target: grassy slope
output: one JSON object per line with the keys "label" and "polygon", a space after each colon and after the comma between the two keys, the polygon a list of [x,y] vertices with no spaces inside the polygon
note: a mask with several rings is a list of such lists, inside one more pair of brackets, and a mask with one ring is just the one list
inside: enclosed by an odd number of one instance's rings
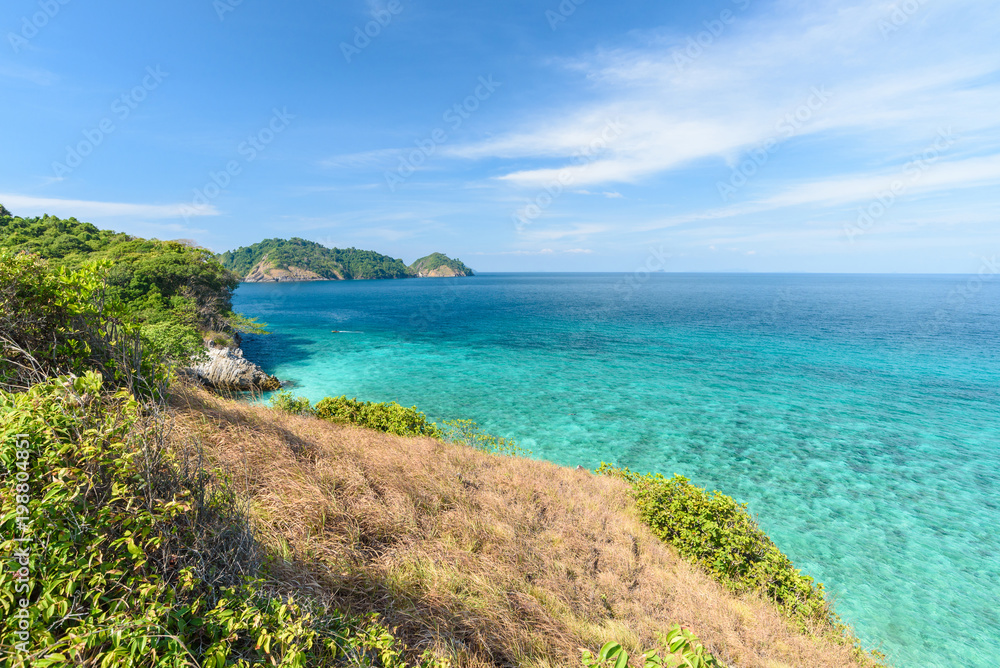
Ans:
{"label": "grassy slope", "polygon": [[621,640],[630,650],[652,645],[656,634],[679,622],[692,628],[716,656],[731,666],[778,668],[785,666],[842,667],[855,665],[848,650],[795,632],[772,605],[754,596],[735,597],[652,535],[636,516],[624,482],[535,461],[496,456],[426,438],[403,438],[221,399],[194,388],[179,388],[172,402],[173,437],[180,442],[193,438],[205,443],[210,460],[233,473],[232,480],[251,500],[257,530],[266,544],[286,558],[271,568],[272,577],[351,612],[377,611],[412,650],[435,649],[457,657],[459,665],[579,665],[579,647],[595,649],[609,639]]}

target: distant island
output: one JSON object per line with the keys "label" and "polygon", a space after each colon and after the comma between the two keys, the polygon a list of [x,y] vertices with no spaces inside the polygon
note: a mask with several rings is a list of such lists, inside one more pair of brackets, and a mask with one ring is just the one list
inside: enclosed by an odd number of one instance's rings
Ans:
{"label": "distant island", "polygon": [[218,258],[223,266],[233,272],[244,282],[285,282],[331,280],[353,280],[467,276],[473,276],[473,271],[458,259],[452,259],[441,253],[435,253],[419,259],[408,266],[401,260],[372,251],[350,248],[329,248],[318,243],[299,238],[285,239],[273,238],[220,254]]}
{"label": "distant island", "polygon": [[440,277],[469,276],[473,275],[473,271],[458,259],[452,259],[441,253],[436,252],[417,260],[408,267],[414,276],[421,277]]}

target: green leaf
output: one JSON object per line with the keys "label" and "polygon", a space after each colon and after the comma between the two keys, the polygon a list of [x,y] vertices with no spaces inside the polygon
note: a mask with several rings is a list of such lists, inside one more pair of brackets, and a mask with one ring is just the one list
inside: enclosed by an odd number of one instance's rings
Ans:
{"label": "green leaf", "polygon": [[621,645],[614,641],[610,641],[603,646],[599,652],[598,657],[598,662],[603,662],[607,660],[612,656],[622,649]]}

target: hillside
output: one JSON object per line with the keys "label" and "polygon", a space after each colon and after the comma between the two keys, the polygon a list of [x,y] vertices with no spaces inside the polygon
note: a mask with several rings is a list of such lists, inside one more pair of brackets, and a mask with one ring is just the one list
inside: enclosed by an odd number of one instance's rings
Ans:
{"label": "hillside", "polygon": [[412,273],[419,277],[432,277],[473,276],[473,271],[458,259],[452,259],[441,253],[435,252],[412,263],[409,268]]}
{"label": "hillside", "polygon": [[176,437],[201,441],[213,463],[249,482],[238,490],[250,500],[264,543],[285,553],[280,580],[297,583],[302,595],[319,595],[339,609],[355,614],[376,613],[415,654],[430,648],[464,666],[579,665],[579,646],[595,648],[615,638],[634,650],[656,644],[656,633],[677,622],[690,626],[718,659],[731,666],[837,668],[856,665],[847,647],[803,636],[770,604],[755,595],[734,596],[659,540],[635,517],[627,485],[618,480],[527,459],[495,455],[425,437],[402,437],[230,401],[193,389],[181,389],[172,401]]}
{"label": "hillside", "polygon": [[410,274],[403,261],[374,252],[351,248],[343,249],[326,247],[318,243],[298,238],[288,240],[273,238],[218,255],[220,262],[247,282],[368,279],[407,278]]}
{"label": "hillside", "polygon": [[211,252],[188,241],[163,241],[138,237],[99,229],[92,224],[49,216],[26,218],[15,216],[0,205],[0,249],[33,253],[55,268],[78,270],[89,264],[100,263],[104,295],[120,301],[127,317],[139,323],[145,342],[173,359],[189,359],[203,349],[203,341],[211,340],[220,345],[238,345],[240,333],[261,331],[259,326],[233,312],[231,304],[232,292],[239,284],[236,276],[220,265]]}

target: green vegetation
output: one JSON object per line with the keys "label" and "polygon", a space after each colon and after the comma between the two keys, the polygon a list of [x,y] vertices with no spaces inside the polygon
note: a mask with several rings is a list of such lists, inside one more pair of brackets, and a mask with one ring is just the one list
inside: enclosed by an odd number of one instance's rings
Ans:
{"label": "green vegetation", "polygon": [[434,423],[427,421],[426,416],[414,407],[406,408],[395,402],[381,403],[359,401],[342,396],[337,398],[327,397],[316,403],[315,410],[316,417],[338,423],[353,424],[383,432],[404,436],[416,435],[438,438],[441,432]]}
{"label": "green vegetation", "polygon": [[823,592],[823,586],[795,569],[790,559],[780,551],[746,510],[746,506],[717,491],[708,492],[691,484],[687,479],[679,475],[669,479],[659,474],[642,476],[623,468],[616,468],[602,464],[597,473],[618,477],[632,484],[636,506],[642,519],[663,540],[675,546],[681,555],[704,567],[721,582],[737,592],[762,590],[794,618],[826,620],[830,614]]}
{"label": "green vegetation", "polygon": [[315,415],[315,410],[312,408],[308,399],[304,397],[294,397],[288,390],[282,390],[272,395],[269,402],[270,407],[287,413],[303,415]]}
{"label": "green vegetation", "polygon": [[415,407],[407,408],[395,402],[365,402],[343,396],[336,398],[327,397],[321,400],[313,407],[306,397],[293,397],[290,392],[282,391],[271,397],[270,404],[272,408],[293,414],[312,415],[324,420],[340,424],[351,424],[378,431],[403,436],[426,436],[439,439],[442,433],[436,424],[427,420],[425,415]]}
{"label": "green vegetation", "polygon": [[[704,647],[694,633],[675,624],[665,636],[661,634],[659,645],[644,653],[643,668],[725,668]],[[588,650],[583,650],[581,662],[584,668],[627,668],[629,655],[619,643],[607,642],[595,656]]]}
{"label": "green vegetation", "polygon": [[332,250],[337,261],[345,268],[346,277],[354,279],[381,279],[404,278],[409,276],[409,272],[402,260],[392,258],[373,251],[360,250],[354,248],[342,249],[334,248]]}
{"label": "green vegetation", "polygon": [[95,299],[116,300],[125,309],[115,317],[137,322],[144,342],[155,352],[176,362],[185,362],[202,351],[204,338],[222,339],[229,345],[237,332],[262,332],[260,324],[233,313],[231,305],[232,292],[238,285],[237,277],[220,265],[210,251],[195,247],[188,242],[148,240],[102,230],[72,218],[64,220],[51,216],[28,218],[15,217],[0,206],[0,249],[35,254],[46,260],[53,269],[76,271],[89,267],[99,267],[97,279],[101,287],[90,287]]}
{"label": "green vegetation", "polygon": [[62,268],[55,270],[37,256],[0,249],[0,347],[4,348],[0,362],[0,389],[23,390],[49,376],[98,369],[117,386],[130,385],[133,379],[151,377],[150,368],[139,347],[139,330],[127,317],[127,310],[119,299],[108,293],[98,267],[73,271]]}
{"label": "green vegetation", "polygon": [[446,267],[452,271],[457,276],[473,276],[473,271],[458,259],[452,259],[441,253],[436,252],[419,259],[410,265],[409,270],[415,275],[421,273],[430,273],[442,267]]}
{"label": "green vegetation", "polygon": [[[621,479],[631,484],[633,496],[640,517],[658,537],[674,546],[683,557],[704,568],[720,582],[736,593],[759,592],[773,601],[804,630],[812,623],[829,628],[832,637],[854,644],[859,660],[870,661],[850,631],[838,618],[825,599],[823,585],[800,572],[761,529],[747,510],[747,506],[717,491],[709,492],[690,483],[688,479],[678,475],[669,479],[659,474],[640,475],[629,470],[602,463],[596,473]],[[878,652],[872,654],[877,662],[885,658]]]}
{"label": "green vegetation", "polygon": [[459,444],[475,448],[482,451],[506,456],[525,457],[530,456],[530,451],[522,448],[513,440],[484,433],[473,420],[445,420],[441,438],[447,442]]}
{"label": "green vegetation", "polygon": [[411,274],[402,261],[375,252],[350,248],[346,249],[328,248],[317,243],[299,238],[293,238],[288,240],[273,238],[221,254],[219,258],[222,265],[242,278],[247,276],[265,257],[271,267],[286,269],[293,267],[313,272],[325,279],[373,279],[404,278]]}
{"label": "green vegetation", "polygon": [[513,440],[485,433],[471,420],[445,420],[442,427],[427,421],[426,416],[415,407],[405,408],[394,402],[385,403],[363,402],[343,396],[338,398],[324,398],[313,407],[306,397],[294,397],[289,391],[281,391],[271,397],[269,404],[274,409],[293,414],[310,415],[339,424],[353,424],[378,431],[404,436],[426,436],[500,455],[524,457],[530,455],[530,451],[523,449]]}

